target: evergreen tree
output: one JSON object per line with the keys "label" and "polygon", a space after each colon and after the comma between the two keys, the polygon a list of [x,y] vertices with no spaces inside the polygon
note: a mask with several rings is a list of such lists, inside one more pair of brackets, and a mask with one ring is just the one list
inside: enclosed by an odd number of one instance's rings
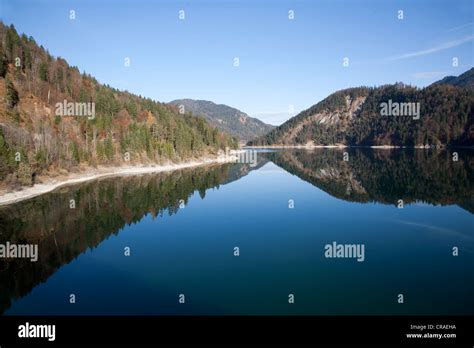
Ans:
{"label": "evergreen tree", "polygon": [[48,74],[49,76],[48,70],[48,66],[45,62],[41,62],[40,66],[39,67],[39,76],[42,81],[48,82],[49,80]]}
{"label": "evergreen tree", "polygon": [[7,107],[11,109],[12,108],[14,108],[17,104],[19,100],[19,98],[18,93],[10,79],[7,78],[5,81],[6,87],[6,97]]}

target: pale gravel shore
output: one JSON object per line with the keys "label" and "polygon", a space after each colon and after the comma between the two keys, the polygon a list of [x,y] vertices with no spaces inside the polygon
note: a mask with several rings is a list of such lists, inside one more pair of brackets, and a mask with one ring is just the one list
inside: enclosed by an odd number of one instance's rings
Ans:
{"label": "pale gravel shore", "polygon": [[362,148],[385,149],[394,149],[405,148],[426,149],[443,149],[447,147],[441,146],[436,147],[430,146],[425,145],[425,146],[420,145],[414,146],[406,146],[384,145],[360,146],[351,146],[339,144],[337,145],[278,145],[256,146],[245,146],[244,149],[287,149],[285,148],[292,149],[305,149],[328,148],[336,148],[340,149],[347,148]]}
{"label": "pale gravel shore", "polygon": [[326,148],[346,148],[349,146],[345,145],[270,145],[266,146],[245,146],[244,149],[267,149],[265,148],[272,149],[287,149],[285,148],[291,149],[295,148],[296,149],[305,149]]}
{"label": "pale gravel shore", "polygon": [[211,164],[233,162],[237,157],[227,156],[225,157],[208,157],[193,161],[175,164],[138,166],[101,167],[94,169],[90,169],[83,173],[71,174],[64,180],[58,181],[50,178],[47,183],[36,184],[31,187],[25,187],[20,191],[9,192],[4,194],[0,194],[0,206],[6,205],[29,199],[52,191],[60,187],[76,184],[100,178],[116,176],[137,175],[143,174],[165,172]]}

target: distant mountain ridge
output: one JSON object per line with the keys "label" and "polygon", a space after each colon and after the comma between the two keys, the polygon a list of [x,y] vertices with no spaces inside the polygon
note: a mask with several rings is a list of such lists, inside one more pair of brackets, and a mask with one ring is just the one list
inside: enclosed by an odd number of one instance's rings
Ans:
{"label": "distant mountain ridge", "polygon": [[[323,100],[297,115],[265,135],[249,142],[248,145],[255,146],[284,145],[307,145],[392,146],[424,147],[429,146],[474,146],[474,89],[468,86],[472,86],[474,68],[456,78],[446,78],[432,85],[421,89],[400,83],[376,87],[365,87],[351,88],[335,92]],[[385,105],[396,106],[397,113],[386,115],[381,111]],[[419,114],[408,115],[398,114],[398,110],[415,112],[411,109],[418,109]]]}
{"label": "distant mountain ridge", "polygon": [[471,68],[471,69],[460,75],[456,77],[457,76],[447,76],[440,80],[432,84],[433,85],[439,85],[444,84],[462,87],[472,89],[474,89],[474,68]]}
{"label": "distant mountain ridge", "polygon": [[183,105],[185,112],[190,112],[196,116],[204,116],[209,123],[222,131],[226,132],[242,141],[247,141],[263,135],[271,131],[275,126],[267,124],[255,118],[250,117],[245,113],[235,108],[222,104],[216,104],[213,102],[204,100],[182,99],[170,101],[170,104],[178,106]]}

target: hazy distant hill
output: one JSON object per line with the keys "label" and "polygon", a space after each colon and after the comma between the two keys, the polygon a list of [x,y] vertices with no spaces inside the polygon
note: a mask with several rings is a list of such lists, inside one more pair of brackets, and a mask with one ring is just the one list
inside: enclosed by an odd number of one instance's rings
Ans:
{"label": "hazy distant hill", "polygon": [[190,112],[195,115],[203,115],[209,123],[221,130],[226,132],[242,141],[247,141],[263,135],[275,128],[274,126],[265,123],[255,118],[250,117],[245,113],[237,109],[221,104],[216,104],[210,101],[187,99],[180,99],[169,102],[174,105],[183,105],[186,112]]}
{"label": "hazy distant hill", "polygon": [[[63,172],[81,166],[94,166],[100,164],[127,164],[141,162],[181,161],[185,159],[215,153],[221,148],[237,146],[237,140],[209,125],[203,118],[180,114],[176,107],[145,98],[101,84],[93,77],[68,64],[64,59],[52,57],[46,49],[38,45],[31,36],[18,35],[13,25],[9,27],[0,22],[0,187],[8,181],[9,186],[29,185],[37,173]],[[84,111],[83,105],[88,105],[87,111],[95,110],[95,116],[77,114],[77,110]],[[63,110],[56,105],[65,101],[73,106],[70,113],[69,106]]]}
{"label": "hazy distant hill", "polygon": [[463,87],[471,89],[474,89],[474,68],[471,68],[471,69],[460,75],[456,77],[457,76],[448,76],[434,83],[432,85],[446,84],[450,85]]}
{"label": "hazy distant hill", "polygon": [[[437,84],[421,89],[399,83],[374,88],[364,87],[346,89],[333,93],[325,99],[292,118],[266,135],[249,142],[249,145],[348,145],[380,146],[385,145],[396,146],[453,145],[474,146],[474,89],[444,84]],[[408,116],[381,116],[381,106],[390,103],[419,103],[419,118]],[[472,70],[458,77],[456,83],[469,86]]]}

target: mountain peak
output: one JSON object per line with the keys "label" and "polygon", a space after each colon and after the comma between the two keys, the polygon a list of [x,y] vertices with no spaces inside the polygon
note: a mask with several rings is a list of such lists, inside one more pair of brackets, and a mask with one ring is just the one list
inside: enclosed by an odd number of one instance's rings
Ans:
{"label": "mountain peak", "polygon": [[[266,135],[249,142],[250,146],[289,145],[306,146],[310,145],[323,146],[335,145],[378,146],[403,146],[414,147],[462,145],[463,146],[472,146],[474,139],[474,122],[472,110],[474,103],[474,68],[457,77],[447,77],[428,87],[421,89],[399,82],[394,84],[370,88],[366,87],[350,88],[335,92],[320,102],[303,111]],[[381,108],[384,104],[413,111],[418,109],[419,115],[401,115],[397,114],[382,115]],[[456,88],[447,85],[457,86]]]}
{"label": "mountain peak", "polygon": [[474,89],[474,68],[471,68],[462,74],[456,77],[457,76],[447,76],[440,80],[433,83],[432,85],[450,85],[468,88],[470,89]]}
{"label": "mountain peak", "polygon": [[259,120],[251,117],[245,113],[235,108],[222,104],[217,104],[211,101],[205,100],[196,100],[187,98],[170,101],[170,104],[184,107],[184,112],[190,112],[194,115],[203,117],[212,125],[236,137],[240,140],[245,142],[265,134],[272,130],[274,126],[266,124]]}

